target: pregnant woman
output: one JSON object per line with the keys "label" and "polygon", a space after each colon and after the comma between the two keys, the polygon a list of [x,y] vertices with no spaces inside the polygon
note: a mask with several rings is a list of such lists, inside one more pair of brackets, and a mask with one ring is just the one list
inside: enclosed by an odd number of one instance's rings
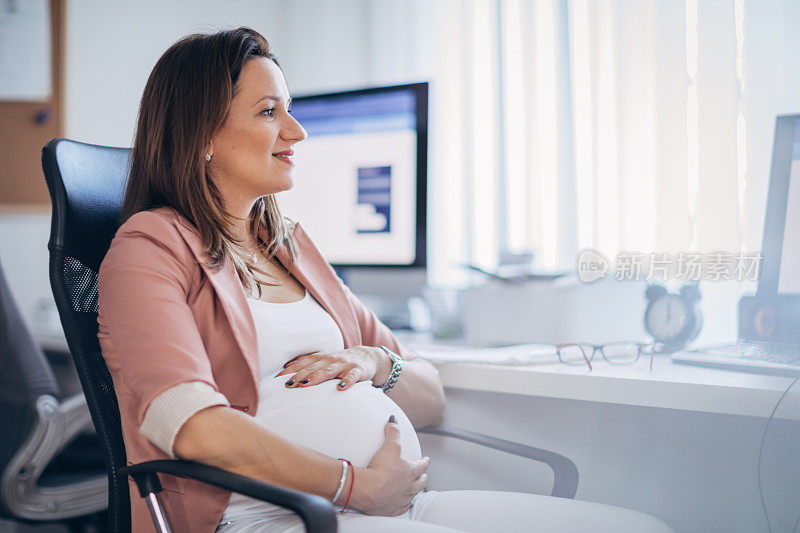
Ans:
{"label": "pregnant woman", "polygon": [[[292,188],[293,146],[307,135],[290,113],[291,101],[283,74],[264,37],[249,28],[187,36],[168,49],[152,70],[143,94],[120,226],[99,272],[99,339],[118,397],[128,458],[133,463],[168,457],[192,460],[327,498],[344,512],[337,515],[340,531],[525,531],[545,526],[537,510],[546,496],[480,491],[422,492],[430,459],[421,456],[415,429],[442,421],[445,397],[436,369],[401,346],[391,332],[343,285],[301,227],[281,216],[274,194]],[[175,532],[303,531],[301,519],[285,509],[186,479],[164,476],[163,501]],[[595,505],[593,520],[602,520],[604,506],[564,500],[553,529],[568,531],[573,504]],[[143,498],[131,497],[133,531],[153,531]]]}

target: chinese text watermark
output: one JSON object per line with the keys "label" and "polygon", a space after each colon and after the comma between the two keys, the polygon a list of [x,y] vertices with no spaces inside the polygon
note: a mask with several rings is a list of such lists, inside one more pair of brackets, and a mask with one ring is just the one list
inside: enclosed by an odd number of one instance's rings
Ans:
{"label": "chinese text watermark", "polygon": [[588,248],[579,252],[577,262],[577,271],[579,279],[586,284],[612,275],[618,281],[660,280],[696,281],[757,281],[762,257],[761,252],[735,252],[715,251],[706,253],[698,252],[680,252],[676,254],[662,253],[647,253],[623,251],[618,253],[612,263],[597,250]]}

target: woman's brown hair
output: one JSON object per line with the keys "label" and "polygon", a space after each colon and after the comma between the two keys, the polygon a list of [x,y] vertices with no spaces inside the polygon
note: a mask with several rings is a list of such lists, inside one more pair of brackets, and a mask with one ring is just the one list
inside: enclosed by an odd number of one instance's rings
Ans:
{"label": "woman's brown hair", "polygon": [[[240,74],[246,62],[254,58],[264,57],[279,65],[265,37],[250,28],[242,27],[209,34],[192,34],[181,39],[170,47],[159,59],[149,77],[142,96],[134,145],[131,154],[130,174],[122,207],[120,224],[138,212],[164,206],[173,208],[188,219],[199,231],[211,268],[222,268],[227,257],[232,260],[240,280],[250,290],[253,285],[253,271],[269,276],[266,272],[246,262],[237,251],[243,243],[233,235],[233,217],[225,210],[220,193],[210,177],[204,155],[213,135],[225,122]],[[248,226],[253,240],[259,244],[260,251],[271,260],[282,245],[287,245],[292,262],[298,251],[273,195],[258,198],[250,213]],[[258,239],[258,230],[263,224],[269,237],[265,243]]]}

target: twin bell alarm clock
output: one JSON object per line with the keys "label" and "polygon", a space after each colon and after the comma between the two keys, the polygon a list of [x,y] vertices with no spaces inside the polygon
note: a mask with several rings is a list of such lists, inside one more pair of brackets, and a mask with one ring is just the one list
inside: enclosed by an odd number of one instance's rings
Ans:
{"label": "twin bell alarm clock", "polygon": [[701,295],[697,283],[690,283],[682,286],[677,293],[668,291],[666,287],[656,284],[649,285],[645,294],[648,301],[644,318],[644,323],[646,330],[653,338],[655,342],[661,345],[659,352],[664,353],[672,353],[680,350],[697,337],[702,327],[702,315],[699,305]]}

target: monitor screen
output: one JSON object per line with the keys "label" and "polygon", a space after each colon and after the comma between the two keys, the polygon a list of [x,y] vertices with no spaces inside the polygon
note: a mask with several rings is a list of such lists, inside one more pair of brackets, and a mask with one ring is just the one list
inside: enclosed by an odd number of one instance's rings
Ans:
{"label": "monitor screen", "polygon": [[795,293],[800,294],[800,246],[797,245],[800,241],[800,116],[793,120],[793,133],[792,154],[789,178],[781,258],[778,282],[778,293]]}
{"label": "monitor screen", "polygon": [[777,118],[775,136],[773,146],[773,156],[766,210],[762,249],[763,258],[758,283],[758,295],[764,297],[780,295],[792,295],[796,297],[800,295],[800,249],[797,245],[800,238],[800,115],[784,115]]}
{"label": "monitor screen", "polygon": [[325,258],[335,266],[425,266],[425,229],[427,153],[427,83],[414,84],[294,98],[291,113],[307,131],[309,137],[295,146],[294,187],[290,190],[279,193],[277,198],[283,214],[300,223],[307,231]]}

